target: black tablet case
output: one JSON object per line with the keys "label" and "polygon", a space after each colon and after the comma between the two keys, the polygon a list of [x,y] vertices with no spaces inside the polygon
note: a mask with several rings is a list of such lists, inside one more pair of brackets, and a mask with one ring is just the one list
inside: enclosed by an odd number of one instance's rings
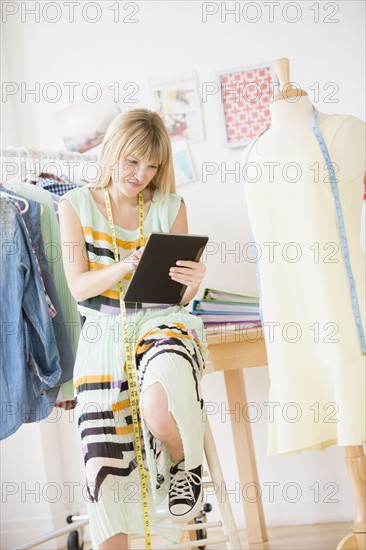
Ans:
{"label": "black tablet case", "polygon": [[124,298],[126,303],[143,303],[176,304],[180,302],[187,287],[171,279],[168,268],[175,266],[177,260],[186,260],[199,261],[208,240],[208,236],[194,235],[186,235],[154,232],[150,234],[149,238],[136,270],[133,275]]}

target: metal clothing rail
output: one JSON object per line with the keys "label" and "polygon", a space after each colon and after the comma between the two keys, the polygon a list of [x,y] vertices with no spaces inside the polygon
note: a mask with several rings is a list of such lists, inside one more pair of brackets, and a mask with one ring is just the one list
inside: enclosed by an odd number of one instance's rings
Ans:
{"label": "metal clothing rail", "polygon": [[74,152],[63,150],[42,150],[34,148],[18,147],[7,147],[0,150],[1,168],[0,179],[2,183],[16,180],[25,181],[34,178],[41,172],[50,172],[59,176],[66,174],[72,182],[76,179],[87,180],[91,178],[98,177],[98,155],[96,154]]}
{"label": "metal clothing rail", "polygon": [[17,147],[7,147],[0,150],[0,157],[7,158],[5,157],[20,158],[31,158],[53,160],[81,160],[87,162],[93,162],[98,159],[98,155],[61,150],[55,151],[45,150],[41,150],[33,148]]}
{"label": "metal clothing rail", "polygon": [[[227,543],[229,542],[229,536],[225,533],[215,532],[211,538],[208,538],[207,529],[218,529],[222,530],[223,524],[222,520],[212,521],[207,521],[206,514],[212,510],[211,505],[203,504],[202,510],[195,519],[193,524],[186,524],[183,529],[183,533],[196,532],[196,536],[189,541],[168,544],[154,545],[152,550],[177,550],[203,548],[207,545]],[[89,522],[88,515],[71,515],[66,518],[69,525],[31,540],[15,548],[14,550],[29,550],[44,543],[69,533],[69,537],[67,543],[67,550],[81,550],[84,546],[84,528]],[[170,518],[167,510],[158,509],[157,516],[162,520]],[[129,539],[136,539],[141,538],[141,535],[130,535]],[[206,487],[214,485],[212,481],[202,483]],[[228,546],[225,544],[225,547],[234,548],[233,546]],[[84,550],[92,550],[90,547]]]}
{"label": "metal clothing rail", "polygon": [[[0,184],[5,183],[10,179],[25,181],[32,176],[45,171],[49,171],[54,174],[61,175],[60,169],[64,175],[67,171],[72,179],[71,171],[76,167],[84,167],[87,163],[94,164],[98,161],[98,155],[85,153],[74,152],[63,150],[42,150],[34,148],[18,147],[7,147],[0,149],[1,169]],[[30,549],[69,533],[69,539],[67,543],[68,549],[77,550],[75,543],[75,538],[71,535],[78,535],[77,541],[80,540],[80,548],[82,547],[83,529],[89,522],[88,515],[81,516],[68,516],[67,521],[68,525],[65,526],[28,541],[16,547],[14,550],[23,550]],[[1,195],[6,195],[4,191],[0,191]],[[23,201],[28,204],[24,198]]]}
{"label": "metal clothing rail", "polygon": [[73,519],[69,520],[70,525],[57,529],[45,535],[36,538],[29,541],[28,542],[16,547],[14,550],[25,550],[33,548],[41,544],[49,541],[59,537],[67,533],[70,533],[83,527],[89,523],[88,516],[79,516],[79,520],[72,524]]}

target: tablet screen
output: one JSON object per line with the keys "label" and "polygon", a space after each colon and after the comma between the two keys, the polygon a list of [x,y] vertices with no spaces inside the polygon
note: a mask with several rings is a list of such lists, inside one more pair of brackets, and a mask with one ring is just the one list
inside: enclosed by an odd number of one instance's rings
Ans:
{"label": "tablet screen", "polygon": [[177,260],[184,260],[199,261],[209,238],[201,235],[189,235],[155,232],[150,234],[139,262],[130,282],[124,298],[125,302],[137,303],[179,304],[186,289],[185,285],[171,279],[169,275],[169,269],[176,265]]}

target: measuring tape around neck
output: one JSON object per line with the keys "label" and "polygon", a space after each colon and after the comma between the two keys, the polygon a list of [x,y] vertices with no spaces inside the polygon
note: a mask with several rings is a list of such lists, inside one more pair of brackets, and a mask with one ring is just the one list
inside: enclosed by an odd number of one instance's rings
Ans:
{"label": "measuring tape around neck", "polygon": [[[151,540],[150,523],[147,496],[147,485],[148,473],[145,469],[143,461],[142,449],[139,426],[139,388],[134,354],[131,350],[131,345],[128,334],[127,325],[127,317],[125,303],[123,299],[124,294],[121,280],[118,282],[120,302],[122,336],[124,345],[128,385],[135,446],[136,456],[141,485],[142,508],[145,536],[145,550],[151,550]],[[119,261],[118,255],[118,251],[111,207],[107,188],[104,187],[105,201],[112,238],[115,264]],[[139,193],[139,215],[140,245],[144,246],[144,201],[141,193]]]}

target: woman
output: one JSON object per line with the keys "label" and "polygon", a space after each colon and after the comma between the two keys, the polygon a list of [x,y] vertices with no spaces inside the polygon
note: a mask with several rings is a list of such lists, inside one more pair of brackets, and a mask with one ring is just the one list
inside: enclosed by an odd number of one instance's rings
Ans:
{"label": "woman", "polygon": [[[127,548],[126,534],[143,533],[144,527],[140,494],[140,481],[137,464],[126,373],[124,344],[122,337],[118,282],[122,281],[124,292],[142,253],[137,247],[143,245],[151,231],[179,233],[188,233],[187,214],[183,199],[176,194],[170,139],[161,117],[157,113],[144,109],[135,109],[119,115],[112,121],[104,137],[99,159],[100,177],[97,184],[74,189],[63,196],[59,208],[64,267],[70,291],[78,302],[78,309],[85,319],[80,337],[74,371],[74,387],[78,422],[84,455],[88,497],[87,502],[93,548],[110,549]],[[207,351],[201,320],[188,313],[184,307],[196,294],[205,274],[205,267],[202,262],[182,261],[170,268],[170,277],[187,286],[181,305],[148,307],[145,303],[126,309],[129,332],[133,329],[135,355],[139,378],[144,464],[149,471],[148,498],[150,518],[154,531],[167,534],[155,518],[156,507],[168,493],[169,512],[174,522],[185,522],[197,515],[202,499],[201,480],[205,415],[200,385]],[[113,251],[113,226],[120,260],[115,262]]]}

